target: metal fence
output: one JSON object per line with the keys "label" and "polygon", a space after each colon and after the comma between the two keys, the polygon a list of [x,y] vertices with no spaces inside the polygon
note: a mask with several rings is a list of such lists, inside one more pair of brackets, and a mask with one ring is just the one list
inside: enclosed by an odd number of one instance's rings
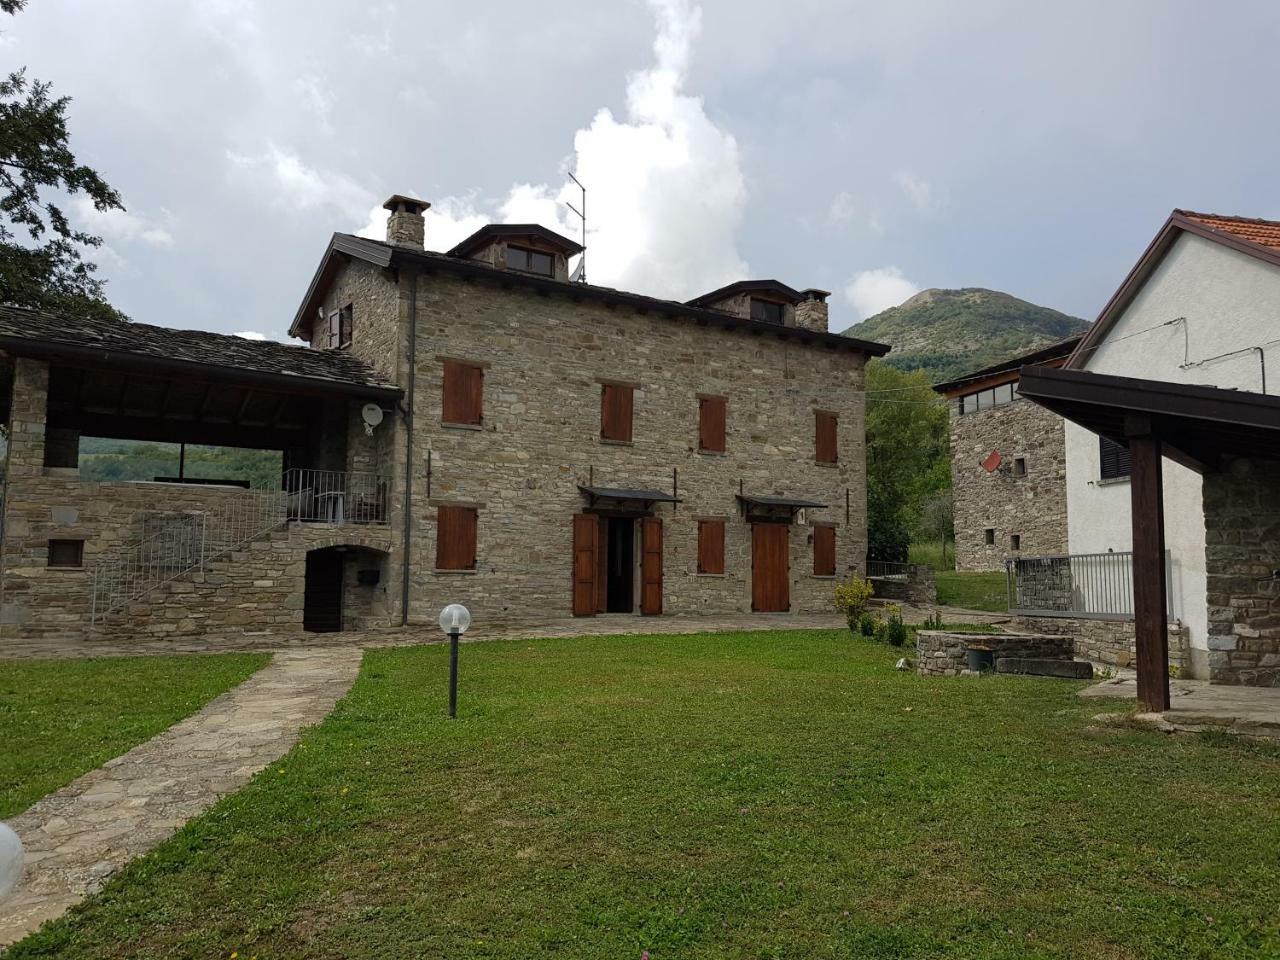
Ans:
{"label": "metal fence", "polygon": [[909,563],[872,560],[868,560],[866,566],[866,576],[870,578],[893,579],[904,580],[908,579],[910,568]]}
{"label": "metal fence", "polygon": [[[1011,558],[1006,560],[1009,612],[1017,614],[1056,617],[1131,619],[1134,614],[1133,583],[1133,558],[1131,552],[1100,553]],[[1169,554],[1166,552],[1166,583],[1169,581]],[[1169,596],[1172,609],[1172,591]]]}
{"label": "metal fence", "polygon": [[388,484],[386,478],[374,474],[304,469],[290,469],[284,475],[283,484],[288,503],[288,520],[304,522],[373,524],[387,524]]}

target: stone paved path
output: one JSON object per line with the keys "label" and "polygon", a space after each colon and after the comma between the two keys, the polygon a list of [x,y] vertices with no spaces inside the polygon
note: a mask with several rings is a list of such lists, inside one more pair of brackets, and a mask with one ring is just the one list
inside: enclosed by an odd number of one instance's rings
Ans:
{"label": "stone paved path", "polygon": [[0,947],[14,942],[101,887],[109,875],[169,837],[187,821],[206,810],[220,798],[241,788],[253,775],[290,750],[302,729],[323,719],[354,682],[362,656],[359,648],[329,648],[278,651],[266,667],[192,716],[43,799],[9,822],[26,847],[26,871],[18,889],[0,903]]}

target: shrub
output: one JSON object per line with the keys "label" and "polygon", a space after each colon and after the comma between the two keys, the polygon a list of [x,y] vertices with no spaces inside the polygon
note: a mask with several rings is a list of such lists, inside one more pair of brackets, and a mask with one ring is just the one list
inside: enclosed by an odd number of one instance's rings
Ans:
{"label": "shrub", "polygon": [[886,620],[878,626],[876,633],[876,640],[895,646],[903,646],[909,637],[909,633],[902,619],[900,606],[891,604],[886,607]]}
{"label": "shrub", "polygon": [[858,620],[857,632],[862,636],[868,638],[874,638],[880,626],[879,618],[872,613],[868,612],[864,612]]}
{"label": "shrub", "polygon": [[873,594],[873,587],[869,580],[864,579],[855,574],[846,582],[837,584],[834,593],[834,603],[836,610],[844,615],[851,630],[857,632],[861,617],[865,613],[867,605]]}

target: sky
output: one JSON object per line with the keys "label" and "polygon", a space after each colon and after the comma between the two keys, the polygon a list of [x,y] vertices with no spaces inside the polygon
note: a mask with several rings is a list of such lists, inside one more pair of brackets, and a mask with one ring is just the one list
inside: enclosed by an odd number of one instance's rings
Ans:
{"label": "sky", "polygon": [[429,200],[427,246],[443,251],[486,222],[539,222],[577,238],[581,226],[563,202],[580,200],[567,170],[587,185],[589,281],[682,300],[748,276],[831,290],[831,328],[839,331],[928,287],[989,287],[1091,320],[1174,207],[1280,219],[1280,124],[1273,123],[1272,63],[1280,38],[1280,5],[1270,0],[1088,0],[1052,5],[1015,0],[787,0],[599,0],[589,4],[451,3],[422,0],[30,0],[26,11],[0,20],[0,68],[21,66],[68,97],[72,147],[121,192],[128,210],[103,214],[72,198],[71,216],[106,240],[96,254],[111,302],[139,322],[283,338],[332,232],[383,236],[383,199],[398,192]]}

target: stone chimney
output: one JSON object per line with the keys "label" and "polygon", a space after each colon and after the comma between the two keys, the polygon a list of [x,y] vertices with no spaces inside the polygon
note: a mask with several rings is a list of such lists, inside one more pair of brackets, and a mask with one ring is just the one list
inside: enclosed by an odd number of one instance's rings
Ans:
{"label": "stone chimney", "polygon": [[428,202],[401,195],[393,195],[383,204],[383,208],[390,211],[386,229],[386,241],[394,245],[420,250],[425,249],[425,223],[424,212],[431,206]]}
{"label": "stone chimney", "polygon": [[794,306],[794,320],[795,326],[817,332],[828,333],[828,306],[826,299],[830,296],[830,292],[814,288],[809,288],[803,291],[803,300]]}

